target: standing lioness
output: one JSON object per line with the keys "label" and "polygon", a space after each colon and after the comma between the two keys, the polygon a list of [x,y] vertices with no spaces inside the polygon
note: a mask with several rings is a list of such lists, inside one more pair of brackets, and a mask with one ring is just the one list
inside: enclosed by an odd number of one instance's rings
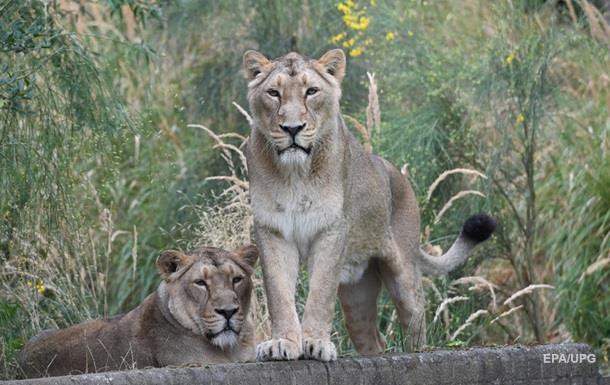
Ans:
{"label": "standing lioness", "polygon": [[200,365],[236,361],[254,360],[254,328],[248,315],[252,288],[251,274],[258,255],[256,247],[249,246],[233,252],[211,247],[200,248],[188,253],[167,250],[157,259],[157,267],[163,280],[158,289],[141,304],[129,313],[104,320],[95,320],[60,330],[47,331],[31,339],[20,354],[20,365],[27,377],[34,377],[137,368],[153,366],[196,364]]}
{"label": "standing lioness", "polygon": [[[402,175],[386,160],[366,152],[345,126],[339,107],[341,93],[340,84],[345,72],[345,55],[336,48],[315,61],[292,52],[272,62],[256,51],[245,52],[243,60],[245,73],[248,80],[248,99],[253,118],[252,131],[247,148],[251,198],[257,242],[260,250],[269,310],[272,322],[272,339],[257,345],[257,358],[262,360],[308,358],[326,361],[336,359],[336,349],[330,339],[331,325],[336,296],[338,291],[349,334],[358,352],[370,355],[384,351],[384,342],[377,328],[376,300],[383,280],[395,304],[404,332],[411,336],[408,343],[411,348],[425,344],[424,298],[421,275],[446,273],[462,263],[475,245],[489,237],[495,228],[495,221],[486,215],[478,215],[467,220],[458,239],[444,256],[434,258],[421,251],[419,245],[419,213],[413,191]],[[306,265],[309,272],[309,290],[301,327],[295,307],[295,290],[300,261]]]}

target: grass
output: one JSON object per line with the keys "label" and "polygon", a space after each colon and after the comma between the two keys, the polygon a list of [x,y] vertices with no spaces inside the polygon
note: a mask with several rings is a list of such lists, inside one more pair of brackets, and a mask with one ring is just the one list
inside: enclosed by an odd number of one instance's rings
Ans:
{"label": "grass", "polygon": [[[141,302],[159,283],[153,263],[160,250],[210,244],[229,248],[250,242],[251,216],[249,212],[245,165],[241,162],[240,147],[249,125],[233,102],[245,107],[245,82],[240,73],[241,55],[246,48],[257,48],[272,57],[293,49],[315,56],[334,46],[343,46],[349,58],[342,105],[351,128],[366,135],[374,152],[407,169],[422,211],[422,242],[432,253],[448,248],[468,215],[483,210],[500,218],[498,233],[463,266],[446,277],[426,281],[428,338],[431,347],[454,347],[539,341],[556,342],[570,339],[590,343],[607,367],[610,345],[610,301],[605,293],[610,281],[609,109],[610,69],[609,38],[587,1],[567,1],[575,10],[549,2],[421,1],[354,2],[310,1],[272,1],[264,8],[250,0],[204,4],[185,1],[170,5],[152,2],[81,2],[82,8],[33,0],[22,3],[0,0],[0,343],[0,379],[18,375],[14,357],[25,341],[37,332],[127,310]],[[387,293],[379,301],[380,328],[390,351],[402,351],[409,331],[402,331]],[[260,339],[270,334],[261,276],[257,270],[255,315]],[[337,306],[333,336],[341,354],[354,354]],[[307,288],[303,282],[298,289],[298,305],[301,312]],[[376,91],[367,73],[374,74]]]}

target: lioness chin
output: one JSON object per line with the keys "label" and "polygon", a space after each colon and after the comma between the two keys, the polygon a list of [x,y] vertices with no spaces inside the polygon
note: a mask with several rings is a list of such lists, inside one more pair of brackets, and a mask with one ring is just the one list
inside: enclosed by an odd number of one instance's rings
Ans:
{"label": "lioness chin", "polygon": [[157,266],[163,281],[155,292],[148,296],[142,304],[126,314],[107,319],[90,321],[64,329],[46,331],[31,339],[20,353],[19,362],[24,375],[28,377],[53,376],[69,374],[173,365],[201,364],[254,360],[254,329],[249,314],[250,299],[253,285],[250,277],[258,254],[256,247],[248,246],[233,252],[211,247],[200,248],[190,252],[166,251],[158,257]]}
{"label": "lioness chin", "polygon": [[[326,361],[336,359],[336,349],[330,338],[335,299],[338,293],[350,337],[357,351],[362,354],[382,353],[386,344],[378,331],[376,301],[383,281],[395,305],[404,333],[409,335],[408,346],[412,349],[426,344],[422,274],[444,274],[464,262],[472,248],[489,237],[495,228],[495,221],[487,215],[474,216],[466,221],[460,235],[448,252],[440,257],[431,257],[419,249],[420,221],[415,196],[405,177],[387,161],[366,151],[345,126],[339,107],[341,92],[340,84],[345,74],[345,57],[343,51],[336,49],[328,52],[316,61],[293,52],[272,61],[254,50],[244,53],[243,64],[248,84],[248,99],[253,119],[247,154],[255,234],[260,251],[266,292],[272,324],[272,339],[257,345],[257,359],[262,360],[283,360],[303,357]],[[295,308],[295,289],[300,261],[307,266],[309,273],[309,290],[301,324]]]}

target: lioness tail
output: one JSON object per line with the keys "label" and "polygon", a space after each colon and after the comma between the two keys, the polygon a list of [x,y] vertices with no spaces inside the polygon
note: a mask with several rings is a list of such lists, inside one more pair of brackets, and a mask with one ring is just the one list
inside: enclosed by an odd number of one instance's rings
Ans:
{"label": "lioness tail", "polygon": [[423,273],[429,275],[439,275],[446,274],[462,264],[467,259],[470,252],[476,245],[488,239],[494,231],[497,223],[495,219],[485,214],[477,214],[467,219],[462,228],[460,235],[447,252],[440,257],[436,257],[428,254],[422,250],[420,250],[422,264],[421,267]]}

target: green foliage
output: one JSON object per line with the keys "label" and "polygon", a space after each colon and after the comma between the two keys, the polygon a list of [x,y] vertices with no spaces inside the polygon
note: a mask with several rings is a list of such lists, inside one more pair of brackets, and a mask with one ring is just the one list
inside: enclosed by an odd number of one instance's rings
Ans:
{"label": "green foliage", "polygon": [[[563,132],[558,139],[561,149],[551,156],[557,172],[552,175],[540,189],[548,210],[542,220],[550,226],[545,244],[554,270],[554,282],[557,287],[557,308],[560,322],[564,323],[577,340],[585,341],[596,347],[606,363],[610,353],[610,298],[604,294],[610,286],[610,201],[610,171],[608,137],[610,130],[607,107],[592,99],[583,104],[581,111],[575,111],[578,117],[566,124],[572,129],[571,133]],[[578,58],[580,66],[584,60],[605,60],[593,46],[590,58]],[[601,88],[601,93],[606,99],[609,95],[608,90]]]}
{"label": "green foliage", "polygon": [[[3,65],[0,83],[0,98],[3,112],[0,166],[4,172],[1,184],[3,224],[14,227],[21,218],[20,212],[34,201],[46,208],[49,219],[56,225],[71,214],[66,201],[71,196],[66,190],[71,188],[74,177],[72,167],[76,154],[81,154],[103,144],[104,137],[128,125],[123,106],[115,101],[113,97],[101,83],[91,56],[73,36],[60,29],[41,1],[26,5],[10,2],[3,9],[0,35],[2,43]],[[6,249],[10,240],[3,239],[2,247]],[[41,189],[42,185],[50,188]]]}
{"label": "green foliage", "polygon": [[[52,9],[44,3],[36,1],[22,3],[9,1],[0,4],[0,50],[2,69],[0,76],[0,168],[2,176],[0,180],[0,253],[3,262],[13,262],[12,268],[4,270],[3,285],[12,293],[2,305],[2,353],[5,371],[9,370],[12,358],[21,341],[27,338],[26,330],[17,323],[41,326],[38,316],[26,321],[35,309],[15,303],[18,290],[9,290],[23,281],[23,272],[40,263],[49,263],[58,249],[67,255],[91,254],[91,249],[83,239],[87,237],[86,226],[91,225],[91,218],[86,217],[89,202],[80,198],[88,193],[82,171],[82,164],[92,158],[104,161],[102,153],[109,143],[109,138],[132,126],[123,105],[102,81],[91,52],[80,43],[75,36],[61,28]],[[53,317],[63,325],[80,319],[98,304],[90,298],[81,297],[79,303],[73,303],[74,294],[71,299],[53,307]],[[66,269],[65,273],[68,277],[72,272]],[[63,324],[62,317],[70,322]]]}

